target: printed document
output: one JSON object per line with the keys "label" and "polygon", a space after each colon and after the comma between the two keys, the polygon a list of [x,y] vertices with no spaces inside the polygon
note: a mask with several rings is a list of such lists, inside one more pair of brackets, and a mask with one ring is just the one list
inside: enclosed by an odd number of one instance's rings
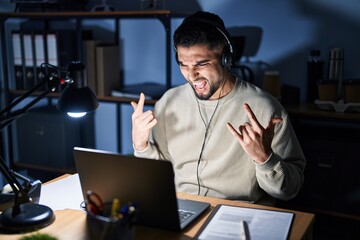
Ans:
{"label": "printed document", "polygon": [[207,223],[203,224],[206,226],[198,233],[198,239],[205,240],[214,239],[239,240],[244,240],[249,239],[254,240],[271,239],[284,240],[288,238],[288,236],[293,218],[294,213],[287,212],[275,211],[224,205],[218,205],[213,211]]}

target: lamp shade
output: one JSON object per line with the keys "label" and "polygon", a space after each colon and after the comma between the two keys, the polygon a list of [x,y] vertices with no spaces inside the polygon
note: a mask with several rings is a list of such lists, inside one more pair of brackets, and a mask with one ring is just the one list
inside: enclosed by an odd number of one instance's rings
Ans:
{"label": "lamp shade", "polygon": [[95,95],[92,90],[88,87],[87,86],[79,88],[74,86],[70,83],[63,91],[58,101],[57,106],[57,107],[60,111],[68,113],[70,112],[72,113],[91,112],[97,109],[99,105],[98,101]]}

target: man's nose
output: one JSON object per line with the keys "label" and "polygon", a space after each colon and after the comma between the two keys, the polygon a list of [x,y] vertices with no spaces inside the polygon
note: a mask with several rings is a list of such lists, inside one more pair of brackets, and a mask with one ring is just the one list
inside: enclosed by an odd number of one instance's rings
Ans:
{"label": "man's nose", "polygon": [[192,81],[193,81],[198,77],[198,73],[196,69],[194,67],[192,70],[191,68],[188,72],[188,79]]}

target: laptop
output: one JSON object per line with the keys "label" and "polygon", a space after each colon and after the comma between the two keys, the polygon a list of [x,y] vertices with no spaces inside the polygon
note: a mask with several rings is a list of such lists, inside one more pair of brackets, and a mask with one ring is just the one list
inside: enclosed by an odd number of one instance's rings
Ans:
{"label": "laptop", "polygon": [[125,155],[94,149],[75,147],[74,152],[75,165],[78,173],[84,198],[85,200],[87,191],[91,190],[101,196],[104,202],[110,202],[115,198],[119,198],[120,202],[135,202],[139,207],[139,213],[135,223],[152,227],[170,230],[179,231],[183,230],[209,208],[210,204],[208,203],[177,198],[174,182],[174,174],[171,162],[167,161],[148,159]]}

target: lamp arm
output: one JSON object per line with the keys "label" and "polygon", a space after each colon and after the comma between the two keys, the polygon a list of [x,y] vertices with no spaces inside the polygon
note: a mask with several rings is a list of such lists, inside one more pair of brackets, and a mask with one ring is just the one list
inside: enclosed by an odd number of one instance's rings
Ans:
{"label": "lamp arm", "polygon": [[[8,125],[13,121],[22,115],[23,115],[34,105],[47,95],[52,92],[54,92],[57,86],[63,84],[63,83],[60,79],[56,77],[52,77],[50,78],[46,77],[45,79],[36,85],[28,91],[16,99],[9,105],[7,107],[0,111],[0,130],[2,129]],[[48,85],[47,90],[42,93],[22,108],[17,110],[13,112],[11,112],[11,110],[34,92],[46,84]]]}
{"label": "lamp arm", "polygon": [[13,190],[15,195],[15,199],[14,210],[16,213],[20,211],[20,205],[24,203],[30,202],[33,200],[29,197],[28,193],[22,186],[13,174],[14,172],[9,169],[6,164],[3,158],[0,155],[0,169],[5,178],[10,185]]}
{"label": "lamp arm", "polygon": [[50,92],[54,92],[57,86],[65,83],[65,79],[63,82],[57,75],[49,74],[48,71],[49,68],[58,71],[63,72],[64,70],[57,67],[48,63],[42,63],[40,67],[41,71],[44,75],[44,79],[29,90],[19,97],[17,98],[10,104],[6,107],[0,111],[0,122],[4,120],[6,120],[7,116],[5,116],[3,120],[1,117],[6,114],[6,115],[10,115],[11,110],[17,105],[32,94],[34,92],[39,89],[45,85],[46,85],[47,89],[44,93],[40,95],[38,99],[35,99],[33,103],[29,103],[29,107],[23,107],[27,109],[28,109]]}
{"label": "lamp arm", "polygon": [[[8,125],[13,121],[23,115],[34,105],[51,92],[51,90],[47,90],[35,98],[24,107],[13,112],[11,112],[7,114],[4,116],[0,116],[0,120],[1,124],[0,125],[0,129],[2,129]],[[19,103],[22,101],[18,102]],[[14,106],[16,106],[15,104]]]}
{"label": "lamp arm", "polygon": [[34,92],[41,87],[47,83],[47,80],[45,79],[39,83],[29,90],[19,97],[15,99],[12,103],[2,110],[0,112],[0,116],[1,116],[11,111],[11,109],[17,105],[21,102],[26,98],[28,97]]}

